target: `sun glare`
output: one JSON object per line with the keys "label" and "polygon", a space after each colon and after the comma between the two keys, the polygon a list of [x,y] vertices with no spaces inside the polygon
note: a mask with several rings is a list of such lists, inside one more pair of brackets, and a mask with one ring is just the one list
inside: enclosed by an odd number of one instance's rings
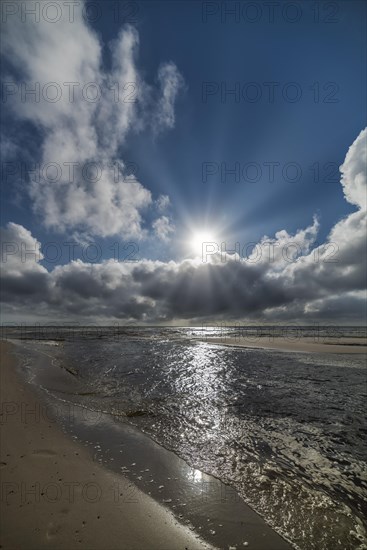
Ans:
{"label": "sun glare", "polygon": [[204,254],[208,243],[217,243],[217,239],[213,232],[206,230],[198,231],[193,234],[189,242],[189,247],[191,252],[195,254],[195,256],[202,256],[204,250]]}

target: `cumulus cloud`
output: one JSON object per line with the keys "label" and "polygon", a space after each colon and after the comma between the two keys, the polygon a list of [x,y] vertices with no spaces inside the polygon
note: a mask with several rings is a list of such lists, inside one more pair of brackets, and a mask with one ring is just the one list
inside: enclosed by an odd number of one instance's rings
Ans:
{"label": "cumulus cloud", "polygon": [[[31,271],[40,272],[47,272],[39,263],[44,257],[41,251],[41,243],[32,236],[31,232],[22,226],[13,222],[9,222],[6,228],[2,228],[0,232],[2,270],[4,274],[16,276],[21,273],[27,273]],[[31,257],[33,261],[29,261]]]}
{"label": "cumulus cloud", "polygon": [[[319,230],[319,221],[315,215],[312,225],[305,229],[299,230],[292,236],[285,230],[281,230],[275,233],[275,237],[271,238],[265,235],[249,256],[249,261],[254,262],[259,262],[268,264],[272,263],[272,271],[275,276],[285,268],[290,262],[294,262],[298,258],[307,255],[315,241]],[[264,254],[266,248],[268,252]]]}
{"label": "cumulus cloud", "polygon": [[340,296],[340,292],[362,291],[366,286],[367,259],[366,248],[367,222],[367,180],[366,176],[367,170],[366,143],[367,129],[364,129],[359,135],[349,149],[344,162],[340,169],[342,174],[341,180],[346,200],[356,205],[358,210],[335,224],[327,238],[325,243],[316,247],[307,255],[300,258],[298,262],[286,268],[285,275],[289,276],[295,288],[301,288],[307,279],[311,292],[323,293],[332,297],[335,292],[335,300],[339,301],[344,300],[344,295]]}
{"label": "cumulus cloud", "polygon": [[367,210],[367,173],[366,169],[367,159],[367,127],[359,135],[350,147],[348,151],[344,162],[340,168],[342,175],[341,181],[343,186],[344,194],[347,201],[357,206],[363,210]]}
{"label": "cumulus cloud", "polygon": [[[74,21],[70,22],[68,9],[60,9],[62,17],[52,24],[43,18],[38,22],[31,16],[24,23],[20,17],[9,17],[3,28],[3,54],[11,64],[13,76],[6,79],[8,104],[19,119],[29,121],[35,125],[43,138],[39,160],[43,169],[37,174],[31,173],[29,191],[34,208],[46,227],[61,231],[82,231],[104,237],[117,234],[127,238],[140,238],[145,236],[143,213],[152,203],[151,192],[138,181],[127,178],[126,167],[119,153],[130,133],[140,131],[146,126],[153,127],[155,134],[175,125],[174,107],[177,95],[183,83],[183,79],[173,62],[163,63],[158,70],[159,89],[155,89],[144,82],[137,67],[139,36],[133,27],[125,26],[110,45],[111,69],[105,70],[103,61],[101,40],[83,18],[83,1],[75,6]],[[30,91],[36,90],[37,97]]]}
{"label": "cumulus cloud", "polygon": [[31,310],[38,303],[45,299],[47,302],[48,296],[48,287],[50,279],[48,272],[39,262],[43,259],[43,255],[41,251],[41,243],[35,239],[27,229],[20,225],[10,222],[6,228],[2,228],[0,232],[1,258],[1,280],[2,300],[8,303],[12,308],[20,305]]}
{"label": "cumulus cloud", "polygon": [[[309,261],[303,263],[303,278],[296,277],[290,268],[284,270],[280,277],[276,263],[242,261],[234,255],[222,262],[217,255],[211,262],[205,263],[190,258],[180,262],[165,262],[145,260],[129,263],[109,260],[99,263],[87,263],[80,260],[56,267],[49,273],[39,264],[39,260],[30,255],[25,262],[13,259],[12,268],[3,273],[2,290],[2,301],[11,308],[17,303],[23,313],[35,311],[39,314],[46,312],[49,318],[76,320],[92,318],[96,321],[133,320],[140,322],[168,322],[172,320],[202,319],[207,320],[227,319],[298,320],[332,319],[337,310],[343,319],[358,319],[363,309],[364,300],[362,292],[346,290],[345,281],[330,269],[329,276],[322,281],[318,270],[311,270]],[[5,230],[4,239],[27,239],[27,249],[37,249],[37,242],[19,225],[15,234],[9,228]],[[288,267],[300,267],[298,257]],[[353,281],[358,287],[361,281]],[[348,270],[348,264],[344,264],[344,269]],[[19,240],[18,257],[21,249]]]}
{"label": "cumulus cloud", "polygon": [[162,216],[154,221],[152,225],[155,234],[160,240],[164,241],[168,241],[170,236],[175,230],[173,224],[167,216]]}
{"label": "cumulus cloud", "polygon": [[159,212],[164,212],[170,205],[170,199],[168,195],[160,195],[156,201],[156,206]]}
{"label": "cumulus cloud", "polygon": [[15,158],[16,155],[18,151],[18,147],[14,140],[3,134],[1,134],[0,137],[0,149],[2,162],[10,161]]}

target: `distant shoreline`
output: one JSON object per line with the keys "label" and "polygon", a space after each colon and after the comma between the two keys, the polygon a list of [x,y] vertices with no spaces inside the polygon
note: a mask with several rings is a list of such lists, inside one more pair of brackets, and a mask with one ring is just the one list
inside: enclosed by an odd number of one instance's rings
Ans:
{"label": "distant shoreline", "polygon": [[274,336],[270,338],[269,336],[257,337],[252,340],[249,338],[223,337],[221,338],[208,336],[204,338],[201,337],[193,338],[193,341],[197,341],[229,347],[236,347],[252,349],[265,349],[289,352],[301,352],[339,354],[363,354],[367,353],[367,342],[366,338],[338,338],[336,343],[330,340],[322,342],[315,342],[315,338],[309,337],[298,338],[293,341],[289,339]]}

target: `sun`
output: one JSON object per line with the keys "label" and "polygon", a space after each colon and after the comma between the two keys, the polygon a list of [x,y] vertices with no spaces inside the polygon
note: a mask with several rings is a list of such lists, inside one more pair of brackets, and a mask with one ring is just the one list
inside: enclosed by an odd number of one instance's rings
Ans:
{"label": "sun", "polygon": [[209,243],[213,244],[213,243],[217,244],[218,240],[213,231],[207,230],[198,230],[193,233],[189,241],[189,248],[191,253],[195,254],[195,257],[201,257],[206,251],[208,246],[212,247]]}

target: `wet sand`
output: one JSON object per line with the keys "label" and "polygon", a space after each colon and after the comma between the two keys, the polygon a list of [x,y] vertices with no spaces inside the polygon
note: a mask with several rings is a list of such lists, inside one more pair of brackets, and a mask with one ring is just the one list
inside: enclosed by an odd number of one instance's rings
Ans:
{"label": "wet sand", "polygon": [[[40,409],[41,397],[18,371],[9,345],[1,342],[1,370],[2,412],[1,479],[2,483],[1,516],[2,548],[6,550],[51,548],[55,549],[110,550],[191,550],[209,548],[247,548],[257,550],[289,550],[290,546],[232,491],[218,480],[190,467],[173,453],[163,448],[131,426],[116,421],[107,415],[103,415],[93,422],[74,418],[74,435],[79,441],[64,433],[47,409]],[[67,385],[67,377],[72,375],[65,371],[59,377],[58,383]],[[203,486],[211,487],[203,499]]]}
{"label": "wet sand", "polygon": [[292,340],[280,337],[275,337],[269,338],[269,336],[248,338],[234,337],[236,338],[226,337],[219,338],[209,336],[204,339],[199,337],[197,340],[212,344],[216,344],[225,346],[262,349],[272,349],[282,351],[296,352],[344,354],[363,354],[367,353],[367,342],[365,338],[340,338],[333,340],[315,341],[315,338],[309,337],[300,338]]}

